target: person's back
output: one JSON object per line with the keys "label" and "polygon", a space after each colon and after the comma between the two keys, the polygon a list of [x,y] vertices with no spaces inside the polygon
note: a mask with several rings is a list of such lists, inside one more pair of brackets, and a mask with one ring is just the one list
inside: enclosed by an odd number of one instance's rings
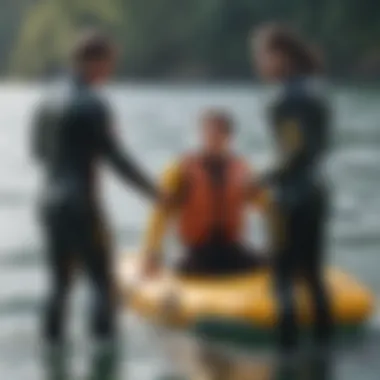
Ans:
{"label": "person's back", "polygon": [[103,158],[105,140],[104,139],[105,127],[108,111],[103,101],[96,95],[92,89],[81,80],[69,78],[65,83],[59,85],[43,102],[40,107],[39,121],[35,133],[35,154],[44,166],[46,170],[46,195],[49,199],[49,193],[55,194],[57,187],[60,189],[59,194],[62,198],[69,197],[78,197],[90,201],[94,194],[97,184],[95,169],[99,160]]}
{"label": "person's back", "polygon": [[86,187],[90,187],[94,179],[91,171],[91,167],[94,160],[99,158],[99,141],[96,141],[96,133],[95,129],[96,121],[96,110],[100,103],[86,86],[76,83],[72,83],[69,87],[64,97],[60,99],[55,99],[47,112],[51,112],[49,127],[52,128],[51,134],[50,149],[48,153],[48,174],[51,181],[59,180],[66,177],[71,179],[79,185],[83,183]]}

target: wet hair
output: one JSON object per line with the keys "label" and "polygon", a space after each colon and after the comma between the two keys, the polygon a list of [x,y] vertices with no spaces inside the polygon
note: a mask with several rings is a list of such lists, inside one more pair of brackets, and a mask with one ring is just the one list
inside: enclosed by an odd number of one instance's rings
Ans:
{"label": "wet hair", "polygon": [[105,34],[98,30],[90,30],[82,33],[79,37],[75,44],[73,49],[72,56],[73,61],[77,64],[81,64],[105,59],[112,57],[115,51],[115,47],[113,41]]}
{"label": "wet hair", "polygon": [[280,53],[287,57],[290,61],[290,69],[292,74],[315,74],[323,71],[323,65],[321,57],[317,52],[317,50],[307,42],[298,34],[295,31],[284,25],[278,24],[268,24],[270,25],[265,25],[259,29],[259,35],[262,36],[265,46],[271,51]]}
{"label": "wet hair", "polygon": [[232,136],[235,131],[235,123],[231,115],[227,112],[223,110],[213,109],[207,111],[203,113],[201,118],[202,124],[206,129],[211,125],[216,128],[222,133],[228,136]]}

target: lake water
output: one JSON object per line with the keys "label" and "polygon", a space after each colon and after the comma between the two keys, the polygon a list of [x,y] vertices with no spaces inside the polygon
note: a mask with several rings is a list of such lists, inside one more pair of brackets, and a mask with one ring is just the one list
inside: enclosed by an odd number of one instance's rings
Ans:
{"label": "lake water", "polygon": [[[36,196],[41,177],[29,156],[29,119],[43,88],[2,85],[0,89],[0,237],[0,378],[16,380],[49,379],[101,379],[101,370],[96,367],[93,374],[89,372],[90,366],[85,322],[87,298],[82,281],[78,284],[72,307],[71,339],[73,343],[67,377],[48,372],[40,354],[38,314],[49,281],[45,270],[41,236],[34,216]],[[327,165],[334,189],[335,206],[331,221],[329,252],[331,262],[353,273],[376,292],[380,293],[380,92],[373,89],[357,89],[353,88],[333,88],[332,93],[336,120],[332,150]],[[236,147],[249,157],[252,163],[260,169],[266,166],[271,156],[271,141],[266,129],[265,108],[268,94],[259,87],[167,87],[118,85],[108,91],[116,116],[116,132],[142,164],[157,178],[160,171],[171,159],[196,142],[196,126],[199,112],[207,106],[219,106],[230,110],[238,121],[240,133]],[[158,336],[147,327],[135,319],[127,317],[123,319],[123,352],[120,362],[122,375],[119,379],[155,380],[167,365]],[[136,246],[141,238],[148,209],[144,201],[118,181],[108,170],[103,176],[104,200],[108,208],[118,248]],[[380,319],[375,315],[363,344],[345,352],[337,362],[335,380],[374,380],[380,377],[380,341],[377,337],[380,331]]]}

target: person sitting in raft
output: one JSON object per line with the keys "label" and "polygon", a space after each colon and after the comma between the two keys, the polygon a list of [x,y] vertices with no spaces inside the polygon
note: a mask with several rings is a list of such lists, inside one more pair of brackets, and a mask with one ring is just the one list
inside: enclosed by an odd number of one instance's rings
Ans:
{"label": "person sitting in raft", "polygon": [[185,249],[185,254],[176,270],[183,275],[225,275],[250,271],[264,264],[265,259],[246,248],[242,242],[247,206],[262,210],[267,198],[264,190],[251,185],[256,182],[246,161],[232,151],[232,144],[236,127],[229,114],[219,110],[210,110],[201,119],[202,147],[197,151],[185,155],[165,172],[162,181],[163,189],[173,201],[171,206],[156,206],[149,221],[144,250],[144,274],[150,276],[160,269],[161,257],[161,246],[167,225],[176,217],[179,239]]}

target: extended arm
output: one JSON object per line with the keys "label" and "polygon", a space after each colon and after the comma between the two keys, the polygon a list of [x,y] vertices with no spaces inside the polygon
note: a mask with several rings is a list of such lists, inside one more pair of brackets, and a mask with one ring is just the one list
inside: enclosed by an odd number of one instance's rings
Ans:
{"label": "extended arm", "polygon": [[126,181],[130,182],[148,196],[152,198],[158,198],[158,190],[156,187],[135,162],[133,158],[122,149],[117,139],[113,136],[111,118],[108,109],[104,106],[98,108],[96,112],[96,119],[95,121],[98,127],[99,135],[98,137],[100,145],[105,156],[114,168]]}

